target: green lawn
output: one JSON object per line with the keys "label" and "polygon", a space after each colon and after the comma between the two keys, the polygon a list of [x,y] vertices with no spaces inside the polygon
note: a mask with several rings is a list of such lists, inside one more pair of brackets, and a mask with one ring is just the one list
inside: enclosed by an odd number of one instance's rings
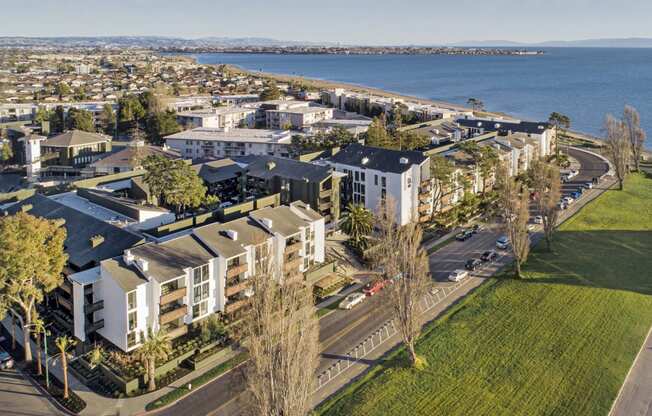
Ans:
{"label": "green lawn", "polygon": [[370,372],[317,409],[319,415],[606,415],[652,322],[652,180],[633,175],[627,182],[625,192],[609,191],[561,227],[556,239],[556,254],[546,253],[543,243],[535,249],[526,267],[527,280],[493,279],[426,329],[417,350],[428,361],[429,367],[422,371],[405,368],[403,352],[399,350]]}

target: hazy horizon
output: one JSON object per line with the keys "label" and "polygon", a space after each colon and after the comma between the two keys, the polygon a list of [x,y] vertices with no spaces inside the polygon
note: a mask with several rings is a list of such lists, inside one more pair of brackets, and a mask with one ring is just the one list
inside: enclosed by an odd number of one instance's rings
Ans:
{"label": "hazy horizon", "polygon": [[4,7],[0,36],[53,37],[139,36],[175,37],[193,39],[205,37],[256,38],[269,38],[285,41],[296,41],[375,45],[428,45],[470,42],[503,41],[530,43],[553,41],[573,41],[591,39],[652,37],[652,30],[648,24],[652,16],[652,2],[641,0],[623,0],[616,7],[611,0],[496,0],[490,4],[461,0],[453,4],[426,0],[414,0],[407,5],[400,5],[386,0],[351,2],[339,0],[307,6],[305,2],[278,0],[272,3],[258,0],[243,3],[203,0],[196,0],[180,13],[179,2],[144,0],[116,0],[112,2],[69,0],[64,2],[51,0],[23,0]]}

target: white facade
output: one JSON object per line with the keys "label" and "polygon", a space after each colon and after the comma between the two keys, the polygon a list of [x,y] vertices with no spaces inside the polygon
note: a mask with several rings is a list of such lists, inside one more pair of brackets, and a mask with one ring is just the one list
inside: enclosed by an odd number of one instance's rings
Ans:
{"label": "white facade", "polygon": [[322,107],[301,107],[292,109],[278,110],[270,110],[266,111],[266,127],[273,129],[284,129],[289,128],[295,130],[301,130],[315,123],[333,118],[333,109]]}
{"label": "white facade", "polygon": [[179,113],[176,117],[178,122],[186,127],[227,128],[233,128],[242,127],[253,128],[255,124],[255,116],[256,110],[242,107],[224,107],[215,109],[191,111]]}
{"label": "white facade", "polygon": [[196,128],[167,136],[165,139],[168,146],[179,151],[184,158],[217,158],[256,155],[264,155],[282,157],[290,157],[291,135],[290,131],[251,129],[234,129]]}

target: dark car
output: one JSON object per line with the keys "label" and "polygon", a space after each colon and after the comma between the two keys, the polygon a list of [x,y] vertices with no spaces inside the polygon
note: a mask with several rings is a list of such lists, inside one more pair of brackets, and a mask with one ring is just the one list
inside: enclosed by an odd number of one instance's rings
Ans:
{"label": "dark car", "polygon": [[455,236],[456,240],[461,241],[465,241],[473,236],[473,232],[470,230],[465,230],[459,233]]}
{"label": "dark car", "polygon": [[465,264],[465,268],[468,270],[473,271],[477,269],[481,264],[482,263],[480,259],[473,258],[475,259],[469,259]]}
{"label": "dark car", "polygon": [[491,250],[487,251],[485,251],[482,255],[480,259],[485,262],[492,262],[496,260],[498,256],[498,255],[495,251]]}

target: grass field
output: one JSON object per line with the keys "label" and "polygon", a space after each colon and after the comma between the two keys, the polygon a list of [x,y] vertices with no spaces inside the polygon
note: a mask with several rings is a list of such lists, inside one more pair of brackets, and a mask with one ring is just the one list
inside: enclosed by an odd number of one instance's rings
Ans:
{"label": "grass field", "polygon": [[374,369],[317,409],[320,415],[606,415],[652,322],[652,179],[633,175],[627,182],[625,192],[610,191],[599,198],[560,228],[556,238],[556,254],[546,253],[543,243],[534,250],[526,267],[527,278],[521,281],[505,278],[492,279],[441,318],[427,327],[418,345],[418,351],[428,362],[428,368],[421,371],[405,368],[403,351],[399,350]]}

